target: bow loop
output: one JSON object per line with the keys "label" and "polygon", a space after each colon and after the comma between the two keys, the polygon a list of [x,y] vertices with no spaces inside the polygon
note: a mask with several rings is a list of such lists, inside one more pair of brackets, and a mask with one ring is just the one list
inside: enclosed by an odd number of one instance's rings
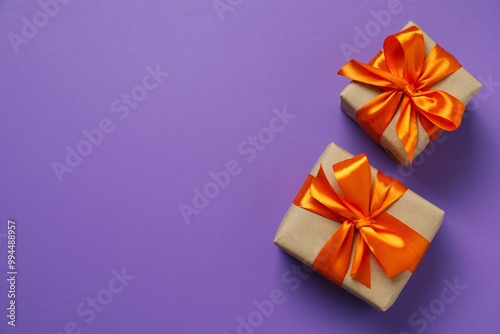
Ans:
{"label": "bow loop", "polygon": [[419,76],[424,62],[425,50],[423,35],[422,31],[414,26],[398,34],[387,37],[384,43],[384,53],[387,66],[392,74],[404,79],[407,83],[414,83]]}
{"label": "bow loop", "polygon": [[[386,274],[391,279],[412,267],[413,264],[419,259],[419,255],[405,239],[389,229],[388,227],[384,228],[387,223],[382,223],[381,227],[375,224],[372,228],[367,228],[360,230],[360,234],[382,269]],[[386,220],[391,221],[392,218],[384,217],[389,214],[385,214],[381,216]]]}
{"label": "bow loop", "polygon": [[446,131],[454,131],[460,126],[465,107],[457,98],[445,92],[438,90],[430,90],[425,92],[415,94],[411,99],[414,107],[418,110],[418,114],[424,117],[433,124]]}
{"label": "bow loop", "polygon": [[431,50],[425,59],[423,66],[422,72],[420,75],[418,82],[420,88],[431,86],[442,80],[457,71],[462,67],[456,58],[441,47],[440,45],[436,44]]}
{"label": "bow loop", "polygon": [[312,180],[310,190],[310,194],[316,201],[320,203],[325,207],[347,219],[351,220],[356,218],[356,215],[350,209],[345,202],[343,198],[339,196],[331,186],[321,165],[317,176]]}
{"label": "bow loop", "polygon": [[356,218],[360,219],[369,216],[371,180],[371,169],[365,154],[361,154],[351,159],[340,162],[333,166],[334,173],[345,200],[349,203]]}
{"label": "bow loop", "polygon": [[338,74],[339,74],[360,82],[372,85],[385,90],[395,90],[406,86],[407,82],[396,75],[383,69],[361,63],[355,60],[350,60],[346,65],[339,70]]}

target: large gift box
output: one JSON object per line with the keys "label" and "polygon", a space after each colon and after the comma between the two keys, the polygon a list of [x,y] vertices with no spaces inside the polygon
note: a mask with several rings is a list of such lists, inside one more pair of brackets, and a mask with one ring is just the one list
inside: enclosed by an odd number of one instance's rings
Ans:
{"label": "large gift box", "polygon": [[353,294],[380,310],[385,311],[393,304],[419,263],[440,226],[445,212],[405,187],[402,183],[385,175],[369,165],[366,155],[355,156],[332,143],[325,150],[310,173],[283,219],[273,242],[285,251]]}
{"label": "large gift box", "polygon": [[442,130],[453,131],[460,125],[465,106],[481,88],[481,83],[462,67],[456,59],[437,44],[413,22],[409,22],[401,32],[390,36],[385,40],[383,49],[367,65],[353,60],[349,61],[338,73],[353,80],[341,93],[341,109],[357,122],[364,131],[402,165],[410,164]]}

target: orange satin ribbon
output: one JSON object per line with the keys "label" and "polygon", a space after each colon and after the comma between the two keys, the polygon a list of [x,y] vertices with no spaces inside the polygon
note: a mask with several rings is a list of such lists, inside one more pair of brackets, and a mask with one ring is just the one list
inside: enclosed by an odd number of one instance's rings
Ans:
{"label": "orange satin ribbon", "polygon": [[331,186],[321,166],[316,177],[309,175],[294,201],[294,204],[322,216],[342,223],[320,251],[312,265],[314,269],[335,283],[341,286],[348,270],[356,229],[358,233],[350,276],[371,289],[370,262],[370,252],[390,279],[407,270],[414,272],[429,245],[427,240],[402,222],[385,211],[406,192],[407,188],[398,181],[378,172],[372,187],[370,166],[366,155],[362,154],[333,165],[334,174],[343,195],[339,195]]}
{"label": "orange satin ribbon", "polygon": [[417,122],[420,122],[432,141],[442,130],[453,131],[459,127],[465,107],[463,103],[453,96],[443,91],[428,88],[458,70],[462,67],[455,58],[438,45],[434,46],[426,57],[423,33],[418,27],[413,26],[386,38],[383,48],[368,65],[352,60],[339,70],[338,74],[359,82],[375,86],[385,91],[371,100],[358,110],[356,116],[359,126],[374,140],[380,144],[380,138],[394,116],[401,101],[401,112],[396,125],[396,131],[412,164],[417,143],[418,133]]}

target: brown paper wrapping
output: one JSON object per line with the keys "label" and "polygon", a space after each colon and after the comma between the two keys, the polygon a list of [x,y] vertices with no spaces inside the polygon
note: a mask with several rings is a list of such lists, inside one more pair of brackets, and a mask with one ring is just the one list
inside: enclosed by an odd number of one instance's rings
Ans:
{"label": "brown paper wrapping", "polygon": [[[462,67],[461,69],[434,85],[430,87],[431,89],[442,90],[454,96],[466,105],[482,87],[481,83]],[[356,121],[356,112],[364,105],[384,90],[369,85],[351,81],[340,94],[342,110],[349,115],[352,119]],[[398,107],[395,116],[384,132],[381,137],[380,144],[398,163],[405,166],[409,164],[409,159],[401,141],[397,136],[396,131],[396,123],[402,107]],[[424,150],[429,143],[429,137],[423,128],[420,122],[418,122],[418,139],[414,157],[415,158]],[[427,55],[436,43],[423,31],[425,47],[425,54]],[[403,30],[411,26],[417,26],[414,22],[410,21],[405,26]]]}
{"label": "brown paper wrapping", "polygon": [[[274,240],[276,245],[305,264],[311,267],[316,257],[329,238],[339,227],[341,223],[331,220],[292,204],[285,215],[280,225]],[[406,271],[392,279],[388,278],[377,263],[375,259],[371,254],[371,290],[349,276],[352,264],[352,256],[348,271],[343,283],[342,287],[379,310],[385,311],[393,304],[410,277],[412,272]],[[444,216],[443,211],[410,190],[407,190],[403,196],[391,206],[386,211],[410,227],[431,242],[440,226]],[[353,155],[332,143],[325,150],[311,171],[311,175],[317,175],[321,163],[328,179],[336,191],[341,194],[341,191],[336,180],[331,166],[336,163],[352,157]],[[378,171],[372,167],[372,181]],[[353,249],[355,249],[356,239],[355,237]]]}

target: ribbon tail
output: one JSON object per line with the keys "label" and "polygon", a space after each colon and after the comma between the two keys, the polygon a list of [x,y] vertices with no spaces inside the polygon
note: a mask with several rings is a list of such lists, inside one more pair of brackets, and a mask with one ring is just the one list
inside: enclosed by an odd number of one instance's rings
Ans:
{"label": "ribbon tail", "polygon": [[354,234],[354,227],[346,221],[339,228],[330,238],[320,251],[317,256],[312,265],[312,268],[339,286],[342,284],[348,270]]}
{"label": "ribbon tail", "polygon": [[402,141],[404,148],[408,155],[410,163],[411,164],[413,160],[415,151],[417,145],[418,133],[417,118],[416,109],[415,111],[410,98],[406,96],[404,96],[401,109],[401,113],[399,118],[397,122],[397,126],[396,131],[399,138]]}
{"label": "ribbon tail", "polygon": [[370,250],[369,248],[360,234],[358,234],[352,269],[351,270],[350,276],[368,288],[371,288],[371,283],[370,260]]}

